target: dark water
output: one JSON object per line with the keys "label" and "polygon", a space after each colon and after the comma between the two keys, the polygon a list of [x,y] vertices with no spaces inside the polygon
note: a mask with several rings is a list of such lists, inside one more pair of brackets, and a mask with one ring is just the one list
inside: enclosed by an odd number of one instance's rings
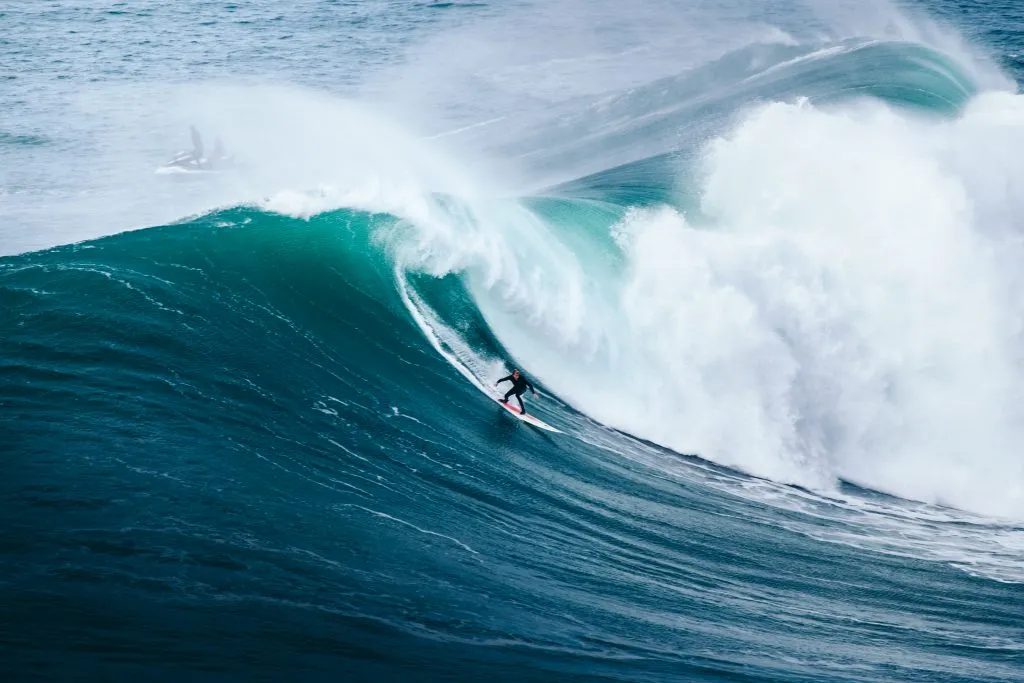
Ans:
{"label": "dark water", "polygon": [[[1020,366],[1015,354],[1019,256],[1012,158],[1020,141],[1016,95],[1000,90],[1018,70],[1015,8],[963,4],[925,8],[950,34],[979,44],[962,52],[944,40],[845,35],[811,43],[793,28],[830,25],[823,11],[718,5],[693,9],[726,24],[752,14],[793,30],[789,41],[741,44],[690,69],[620,79],[593,103],[581,91],[515,112],[500,135],[485,125],[454,136],[556,182],[522,198],[403,183],[416,160],[385,168],[337,156],[372,178],[373,194],[249,171],[204,183],[150,177],[155,162],[76,176],[125,110],[63,124],[56,102],[85,97],[91,87],[229,76],[268,77],[345,93],[408,58],[404,45],[519,13],[518,6],[304,2],[287,7],[199,3],[189,5],[61,3],[0,6],[10,73],[0,153],[19,162],[2,173],[0,303],[0,672],[4,680],[1024,681],[1024,539],[1013,393]],[[523,364],[542,394],[527,406],[563,433],[540,432],[512,419],[480,391],[513,363]],[[435,92],[436,129],[468,125],[497,100],[451,102]],[[337,110],[300,96],[291,149],[306,150],[301,126]],[[67,244],[89,233],[115,232],[146,216],[178,212],[168,224]],[[919,220],[895,234],[888,219],[919,208]],[[370,128],[355,134],[398,154]],[[73,30],[66,52],[45,47]],[[583,61],[590,77],[609,65]],[[879,14],[848,8],[870,24]],[[934,287],[933,264],[948,287]]]}

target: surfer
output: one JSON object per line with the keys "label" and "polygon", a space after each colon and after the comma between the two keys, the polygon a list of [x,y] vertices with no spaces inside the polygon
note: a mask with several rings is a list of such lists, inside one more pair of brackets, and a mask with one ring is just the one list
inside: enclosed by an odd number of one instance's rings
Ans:
{"label": "surfer", "polygon": [[526,415],[527,411],[521,397],[527,388],[529,388],[533,396],[537,395],[535,390],[531,383],[520,373],[518,369],[513,369],[512,374],[497,381],[495,387],[502,382],[507,381],[512,382],[512,387],[504,396],[501,402],[507,404],[510,396],[515,395],[519,403],[522,415]]}

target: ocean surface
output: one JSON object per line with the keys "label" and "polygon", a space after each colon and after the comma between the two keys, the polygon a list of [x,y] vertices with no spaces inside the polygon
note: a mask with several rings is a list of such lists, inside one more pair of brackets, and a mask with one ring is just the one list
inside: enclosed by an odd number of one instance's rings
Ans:
{"label": "ocean surface", "polygon": [[[0,681],[930,681],[1024,681],[1024,94],[1024,5],[1008,2],[506,0],[501,2],[0,0]],[[539,432],[495,405],[493,383],[517,366],[538,386],[527,408],[561,433]],[[193,124],[210,150],[218,137],[234,161],[213,172],[156,172],[178,151],[190,149]]]}

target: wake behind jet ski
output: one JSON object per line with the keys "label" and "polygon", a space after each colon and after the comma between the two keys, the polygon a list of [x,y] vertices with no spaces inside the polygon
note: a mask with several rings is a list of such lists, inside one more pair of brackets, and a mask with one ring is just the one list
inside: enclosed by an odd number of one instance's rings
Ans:
{"label": "wake behind jet ski", "polygon": [[216,139],[213,150],[209,157],[205,155],[201,136],[195,126],[190,126],[193,148],[189,151],[181,151],[170,160],[156,169],[156,174],[181,173],[215,173],[229,169],[233,166],[234,158],[226,153],[220,138]]}

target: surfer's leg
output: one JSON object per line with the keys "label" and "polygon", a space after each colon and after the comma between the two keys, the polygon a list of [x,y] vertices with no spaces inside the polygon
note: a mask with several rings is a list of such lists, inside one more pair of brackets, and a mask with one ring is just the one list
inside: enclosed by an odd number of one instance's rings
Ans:
{"label": "surfer's leg", "polygon": [[521,414],[526,415],[525,405],[524,404],[521,397],[521,393],[520,393],[515,394],[515,395],[519,404],[521,409]]}
{"label": "surfer's leg", "polygon": [[507,403],[511,395],[514,394],[515,390],[516,389],[512,388],[505,394],[502,400],[503,403]]}

